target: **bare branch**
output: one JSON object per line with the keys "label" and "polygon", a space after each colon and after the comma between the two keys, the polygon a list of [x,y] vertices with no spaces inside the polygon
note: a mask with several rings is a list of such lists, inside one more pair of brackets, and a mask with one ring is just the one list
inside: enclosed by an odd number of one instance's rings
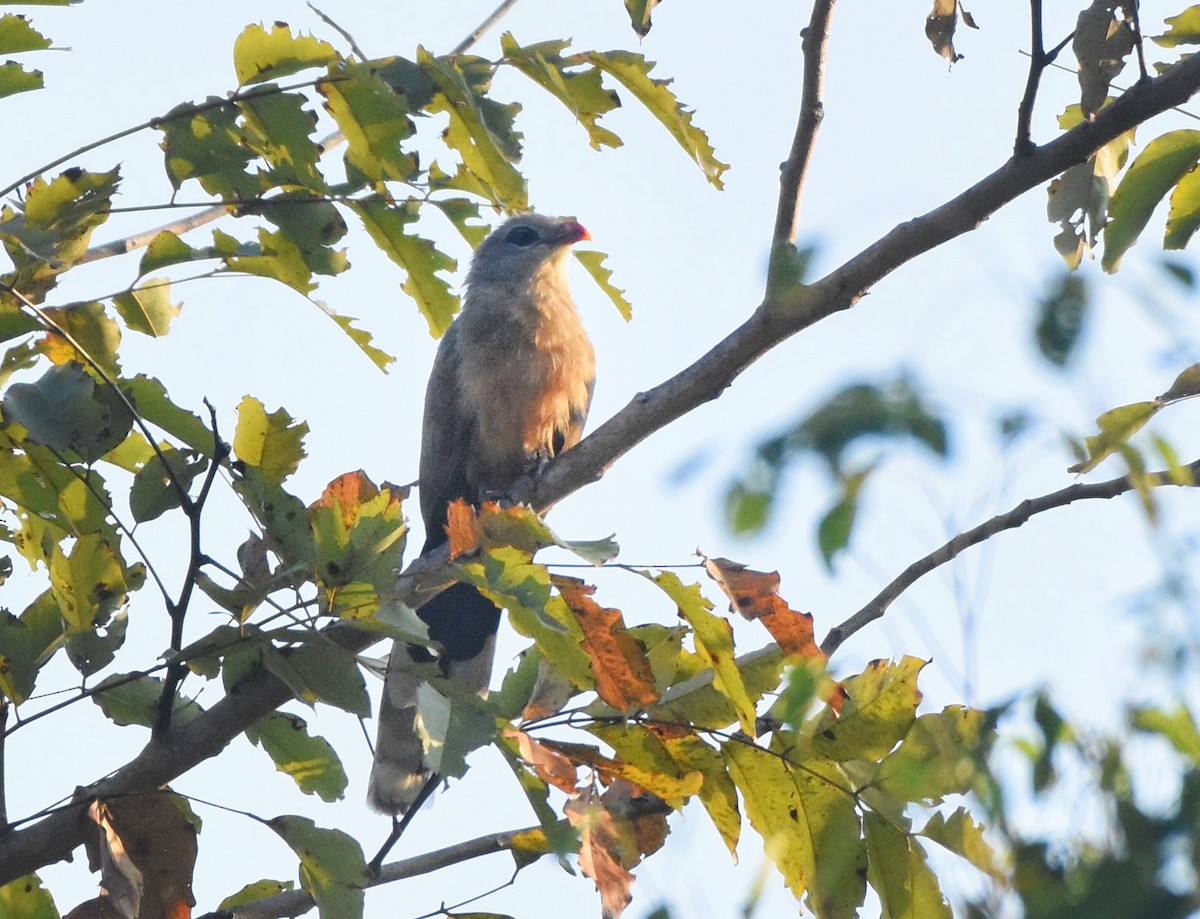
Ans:
{"label": "bare branch", "polygon": [[471,47],[489,30],[515,6],[517,0],[503,0],[497,8],[474,30],[457,45],[452,49],[451,54],[456,55],[464,53]]}
{"label": "bare branch", "polygon": [[1017,157],[1024,156],[1032,150],[1031,127],[1033,110],[1042,74],[1048,63],[1044,48],[1043,29],[1042,0],[1030,0],[1031,49],[1029,67],[1026,86],[1018,110],[1018,121],[1013,155]]}
{"label": "bare branch", "polygon": [[353,54],[359,57],[360,61],[365,61],[369,59],[349,32],[329,16],[311,2],[306,3],[311,11],[327,25],[338,33],[348,44]]}
{"label": "bare branch", "polygon": [[773,235],[773,247],[785,244],[795,244],[800,201],[817,134],[824,115],[822,96],[823,80],[831,17],[835,0],[818,0],[814,5],[809,24],[803,33],[802,47],[804,59],[802,97],[797,127],[789,157],[781,167],[781,187]]}
{"label": "bare branch", "polygon": [[[1034,516],[1081,500],[1113,498],[1135,489],[1140,485],[1155,487],[1182,484],[1166,470],[1147,474],[1137,483],[1128,475],[1094,484],[1076,484],[1043,496],[1025,500],[1006,513],[1000,514],[973,528],[957,535],[938,549],[910,565],[865,606],[849,618],[829,631],[820,647],[827,656],[831,656],[845,640],[870,623],[882,617],[893,602],[920,578],[952,560],[968,548],[983,542],[1001,532],[1022,526]],[[1186,467],[1192,478],[1192,488],[1200,475],[1200,459]]]}
{"label": "bare branch", "polygon": [[[534,831],[540,827],[529,827],[522,829],[490,834],[383,866],[378,877],[365,882],[363,886],[368,889],[378,885],[421,875],[483,856],[511,849],[514,841],[522,834]],[[315,904],[311,896],[303,889],[285,892],[231,909],[207,914],[199,919],[275,919],[298,916],[313,908]]]}

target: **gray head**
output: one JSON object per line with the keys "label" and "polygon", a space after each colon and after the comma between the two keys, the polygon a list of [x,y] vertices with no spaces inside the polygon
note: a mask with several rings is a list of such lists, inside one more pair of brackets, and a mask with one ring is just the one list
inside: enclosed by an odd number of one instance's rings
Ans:
{"label": "gray head", "polygon": [[573,218],[558,218],[529,213],[516,216],[503,223],[486,238],[474,255],[467,279],[468,286],[479,283],[492,283],[519,284],[533,279],[543,267],[561,261],[571,244],[591,238],[588,231]]}

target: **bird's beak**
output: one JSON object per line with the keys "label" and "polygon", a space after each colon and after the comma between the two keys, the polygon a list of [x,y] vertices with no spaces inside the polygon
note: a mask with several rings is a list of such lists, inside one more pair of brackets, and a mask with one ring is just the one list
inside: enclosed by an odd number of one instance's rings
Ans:
{"label": "bird's beak", "polygon": [[587,229],[581,224],[575,221],[565,221],[560,227],[560,240],[563,245],[569,245],[586,240],[591,241],[591,236]]}

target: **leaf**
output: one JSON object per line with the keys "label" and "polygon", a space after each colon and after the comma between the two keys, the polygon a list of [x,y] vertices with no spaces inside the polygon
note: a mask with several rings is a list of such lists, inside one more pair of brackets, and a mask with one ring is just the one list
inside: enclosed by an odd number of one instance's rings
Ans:
{"label": "leaf", "polygon": [[262,191],[263,181],[257,174],[249,172],[249,164],[256,154],[243,143],[242,132],[237,122],[238,109],[227,100],[209,97],[202,110],[192,103],[184,103],[171,110],[155,125],[165,135],[160,145],[164,152],[166,173],[176,191],[189,179],[195,179],[207,193],[226,201],[255,198]]}
{"label": "leaf", "polygon": [[59,915],[49,891],[43,888],[39,877],[35,874],[29,874],[14,880],[0,887],[0,915],[8,919],[59,919]]}
{"label": "leaf", "polygon": [[723,743],[722,754],[742,798],[749,821],[764,842],[765,851],[797,898],[807,892],[815,914],[823,919],[850,919],[856,915],[865,895],[866,848],[860,837],[859,820],[852,795],[827,779],[819,761],[805,761],[799,769],[782,756],[745,742],[733,740]]}
{"label": "leaf", "polygon": [[364,900],[363,884],[366,866],[361,847],[354,839],[342,831],[320,828],[310,819],[288,815],[274,818],[267,823],[293,850],[300,859],[300,880],[303,887],[316,901],[321,919],[361,919]]}
{"label": "leaf", "polygon": [[728,559],[706,557],[701,553],[705,570],[730,600],[732,607],[748,620],[761,622],[787,656],[822,656],[814,638],[812,615],[793,610],[779,594],[780,577],[778,572],[760,572]]}
{"label": "leaf", "polygon": [[414,134],[415,127],[409,115],[409,106],[404,96],[395,92],[382,77],[375,73],[372,66],[346,61],[335,72],[337,78],[317,87],[325,98],[325,106],[347,139],[345,158],[348,173],[353,177],[356,172],[373,184],[391,180],[411,181],[419,170],[416,154],[404,152],[402,143]]}
{"label": "leaf", "polygon": [[25,16],[11,13],[0,16],[0,54],[8,55],[16,53],[48,49],[51,45],[50,40],[36,30]]}
{"label": "leaf", "polygon": [[1200,155],[1200,131],[1181,129],[1164,134],[1152,140],[1134,160],[1114,192],[1109,205],[1109,222],[1103,231],[1104,249],[1101,265],[1107,273],[1116,271],[1124,254],[1136,241],[1162,198],[1188,172],[1194,168]]}
{"label": "leaf", "polygon": [[[162,695],[164,685],[162,679],[138,674],[114,674],[101,682],[92,696],[93,702],[98,705],[108,719],[118,726],[131,726],[153,727],[157,720],[159,701]],[[172,710],[172,725],[178,727],[186,725],[204,711],[194,700],[177,695]]]}
{"label": "leaf", "polygon": [[[295,212],[306,207],[288,203],[311,197],[311,191],[293,193],[290,187],[299,186],[317,192],[327,191],[327,184],[317,165],[322,151],[311,135],[316,127],[316,113],[305,108],[309,100],[301,93],[273,93],[245,96],[238,101],[243,120],[243,143],[256,152],[270,167],[266,179],[271,185],[288,187],[289,191],[262,205],[264,211],[270,209],[277,212],[281,208]],[[327,210],[337,210],[327,202],[321,202]]]}
{"label": "leaf", "polygon": [[685,586],[673,572],[662,572],[656,575],[645,575],[656,584],[676,603],[679,614],[692,628],[696,651],[714,671],[713,686],[733,703],[741,729],[753,737],[755,733],[756,709],[744,683],[734,655],[732,628],[727,620],[711,613],[712,605],[700,592],[698,585]]}
{"label": "leaf", "polygon": [[864,828],[869,859],[867,876],[879,896],[883,910],[882,915],[888,919],[952,919],[952,912],[938,885],[937,879],[926,861],[924,850],[913,836],[901,831],[873,812],[867,811],[864,816]]}
{"label": "leaf", "polygon": [[215,443],[214,434],[196,415],[181,408],[171,401],[162,383],[157,379],[143,375],[139,375],[131,379],[122,380],[122,388],[126,392],[141,418],[176,438],[196,452],[208,456],[213,454]]}
{"label": "leaf", "polygon": [[232,912],[234,907],[249,904],[294,889],[294,883],[289,881],[279,881],[268,879],[263,879],[247,885],[237,892],[223,899],[218,906],[218,911],[228,911]]}
{"label": "leaf", "polygon": [[1107,99],[1111,81],[1124,69],[1126,58],[1136,45],[1137,36],[1131,23],[1125,18],[1118,19],[1115,14],[1119,10],[1123,12],[1127,9],[1125,0],[1093,0],[1090,6],[1079,14],[1072,41],[1072,47],[1078,62],[1078,78],[1081,91],[1081,107],[1089,120]]}
{"label": "leaf", "polygon": [[262,24],[253,24],[246,27],[234,42],[234,68],[239,87],[290,75],[311,67],[321,67],[342,59],[333,46],[308,34],[293,35],[287,23],[275,22],[269,31]]}
{"label": "leaf", "polygon": [[716,159],[707,135],[692,124],[692,112],[681,104],[669,87],[671,80],[656,80],[649,76],[655,65],[639,54],[622,51],[601,52],[588,52],[585,56],[588,61],[624,85],[667,130],[700,168],[710,183],[719,189],[723,188],[722,174],[730,167]]}
{"label": "leaf", "polygon": [[633,28],[640,38],[644,38],[652,28],[651,14],[661,0],[625,0],[625,4]]}
{"label": "leaf", "polygon": [[543,781],[569,794],[574,791],[578,780],[578,768],[570,757],[545,746],[526,733],[512,728],[505,728],[503,732],[505,738],[514,745],[522,760],[531,767]]}
{"label": "leaf", "polygon": [[1035,335],[1039,352],[1051,365],[1061,368],[1066,366],[1075,353],[1086,323],[1090,304],[1089,290],[1084,276],[1073,272],[1064,272],[1055,279],[1050,288],[1040,299],[1038,304],[1039,314]]}
{"label": "leaf", "polygon": [[327,803],[343,799],[348,780],[340,761],[331,745],[323,738],[309,735],[305,721],[297,716],[278,712],[274,712],[247,728],[245,733],[252,743],[263,748],[274,762],[279,771],[291,777],[304,794],[316,794]]}
{"label": "leaf", "polygon": [[963,794],[972,787],[978,773],[974,757],[983,736],[983,712],[955,705],[946,707],[940,712],[921,715],[913,723],[901,744],[881,762],[875,782],[886,793],[900,800],[918,802],[930,805],[940,803],[946,794]]}
{"label": "leaf", "polygon": [[316,548],[307,510],[299,499],[268,481],[264,471],[256,467],[247,467],[241,477],[234,480],[234,488],[262,528],[268,549],[278,555],[285,567],[296,565],[305,570],[311,569],[316,560]]}
{"label": "leaf", "polygon": [[1139,708],[1132,713],[1131,724],[1140,730],[1159,734],[1167,740],[1177,752],[1186,757],[1194,764],[1200,764],[1200,729],[1186,706],[1180,705],[1172,711],[1154,708]]}
{"label": "leaf", "polygon": [[0,609],[0,692],[15,705],[20,705],[32,695],[39,670],[53,653],[63,633],[63,622],[52,593],[46,591],[33,601],[18,618],[5,610]]}
{"label": "leaf", "polygon": [[1163,47],[1173,48],[1183,44],[1200,44],[1200,5],[1194,5],[1186,8],[1180,13],[1175,16],[1166,18],[1165,21],[1169,28],[1164,34],[1152,37],[1153,41]]}
{"label": "leaf", "polygon": [[267,485],[279,485],[295,471],[306,454],[303,445],[303,438],[308,432],[307,423],[295,421],[285,410],[280,409],[268,415],[261,401],[247,395],[239,402],[238,419],[233,441],[233,449],[239,460],[261,470]]}
{"label": "leaf", "polygon": [[41,70],[27,70],[19,63],[12,61],[6,61],[0,64],[0,99],[23,92],[44,88],[44,76]]}
{"label": "leaf", "polygon": [[838,761],[857,759],[877,760],[889,752],[908,732],[914,721],[921,694],[917,686],[918,675],[927,662],[907,655],[898,663],[882,660],[873,661],[863,672],[842,681],[843,700],[839,714],[827,706],[811,724],[811,748],[819,756]]}
{"label": "leaf", "polygon": [[113,303],[128,328],[155,338],[165,336],[169,331],[171,321],[180,314],[181,306],[170,301],[170,281],[165,278],[152,278],[139,287],[113,297]]}
{"label": "leaf", "polygon": [[354,655],[327,639],[316,637],[299,647],[282,651],[276,651],[268,647],[264,649],[263,662],[266,669],[285,682],[299,700],[311,705],[318,701],[335,706],[362,718],[369,717],[371,708],[362,673],[356,664]]}
{"label": "leaf", "polygon": [[604,260],[608,257],[606,253],[595,251],[574,250],[574,256],[581,263],[591,276],[599,288],[606,294],[616,307],[621,316],[628,322],[632,320],[632,306],[626,298],[624,290],[617,288],[609,282],[613,272],[604,265]]}
{"label": "leaf", "polygon": [[1157,413],[1163,404],[1158,401],[1146,401],[1118,407],[1105,412],[1096,419],[1100,434],[1085,437],[1088,458],[1068,468],[1068,472],[1078,474],[1089,472],[1121,447]]}
{"label": "leaf", "polygon": [[952,64],[962,59],[962,55],[956,53],[953,43],[958,17],[958,0],[934,0],[933,7],[925,22],[925,33],[936,53],[945,58]]}
{"label": "leaf", "polygon": [[187,494],[196,477],[204,473],[209,465],[209,460],[190,451],[185,453],[168,446],[150,457],[142,468],[135,474],[129,495],[130,509],[135,521],[140,523],[155,519],[170,510],[182,506],[183,496]]}
{"label": "leaf", "polygon": [[390,259],[406,271],[407,277],[401,288],[413,298],[435,337],[440,337],[448,327],[459,306],[458,299],[451,294],[449,282],[438,273],[455,271],[456,263],[424,238],[406,233],[404,228],[417,219],[415,204],[390,205],[379,198],[350,202],[350,207],[357,213],[371,237]]}
{"label": "leaf", "polygon": [[340,315],[323,303],[317,300],[317,304],[363,352],[379,369],[386,372],[388,367],[395,362],[396,358],[392,355],[375,346],[372,334],[365,330],[353,327],[356,318]]}
{"label": "leaf", "polygon": [[212,254],[204,250],[195,249],[185,242],[176,234],[169,230],[162,230],[154,236],[143,253],[138,270],[139,277],[143,277],[159,269],[200,259],[211,258]]}
{"label": "leaf", "polygon": [[583,633],[582,646],[591,659],[597,693],[603,701],[622,712],[643,708],[657,701],[653,673],[643,647],[626,630],[623,618],[619,610],[600,607],[592,598],[595,588],[575,579],[556,577],[553,583],[578,621]]}
{"label": "leaf", "polygon": [[580,868],[586,876],[592,879],[601,895],[602,919],[618,919],[632,900],[631,887],[634,877],[621,863],[618,851],[620,831],[616,825],[612,814],[603,806],[594,790],[587,788],[568,801],[564,809],[568,819],[579,834],[581,843],[579,859]]}
{"label": "leaf", "polygon": [[5,420],[23,425],[33,443],[46,445],[56,451],[74,451],[88,461],[98,458],[124,440],[132,426],[132,418],[122,402],[103,387],[99,387],[78,363],[50,367],[35,383],[13,383],[8,388],[1,403]]}
{"label": "leaf", "polygon": [[121,338],[119,326],[108,315],[102,304],[91,302],[74,304],[68,307],[47,309],[43,312],[56,327],[47,331],[40,348],[54,364],[79,363],[90,367],[93,362],[111,377],[118,375],[118,354]]}
{"label": "leaf", "polygon": [[1194,396],[1200,394],[1200,362],[1190,366],[1179,373],[1169,389],[1158,397],[1156,401],[1165,404]]}
{"label": "leaf", "polygon": [[934,813],[927,822],[920,834],[963,858],[976,868],[998,882],[1003,883],[1007,877],[1006,872],[1001,869],[996,854],[984,837],[984,828],[974,821],[966,809],[961,807],[951,813],[948,818],[940,812]]}

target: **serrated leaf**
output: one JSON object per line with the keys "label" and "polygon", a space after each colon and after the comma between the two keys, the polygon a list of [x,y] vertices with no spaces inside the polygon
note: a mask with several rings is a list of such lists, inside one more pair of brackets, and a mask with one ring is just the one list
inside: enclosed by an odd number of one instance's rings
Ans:
{"label": "serrated leaf", "polygon": [[120,328],[100,303],[88,302],[61,308],[48,308],[42,311],[53,324],[41,343],[41,351],[55,364],[79,363],[91,367],[93,362],[112,378],[119,373],[118,354],[121,341]]}
{"label": "serrated leaf", "polygon": [[364,329],[355,328],[354,324],[357,320],[353,317],[341,315],[329,308],[325,303],[318,301],[317,305],[324,311],[378,368],[386,372],[388,367],[395,362],[396,358],[392,355],[375,346],[372,334]]}
{"label": "serrated leaf", "polygon": [[240,87],[290,75],[311,67],[321,67],[342,59],[333,46],[308,34],[293,35],[287,23],[275,22],[269,31],[261,24],[248,25],[235,41],[233,50],[235,74]]}
{"label": "serrated leaf", "polygon": [[206,192],[227,201],[254,198],[262,191],[263,183],[259,176],[250,172],[249,165],[256,155],[243,143],[237,108],[226,100],[210,97],[201,111],[192,103],[181,104],[170,111],[156,125],[164,134],[160,145],[164,152],[167,175],[173,187],[178,190],[187,179],[196,179]]}
{"label": "serrated leaf", "polygon": [[921,696],[917,683],[919,674],[927,662],[907,655],[898,663],[882,660],[873,661],[863,672],[842,681],[843,699],[839,714],[827,707],[818,715],[806,733],[811,733],[811,749],[820,756],[837,761],[857,759],[877,760],[892,750],[911,728]]}
{"label": "serrated leaf", "polygon": [[0,64],[0,98],[44,88],[44,76],[41,70],[27,69],[15,61],[7,61]]}
{"label": "serrated leaf", "polygon": [[1103,232],[1104,248],[1101,264],[1106,272],[1116,272],[1123,255],[1134,244],[1161,200],[1200,159],[1200,131],[1187,129],[1169,132],[1152,140],[1143,152],[1136,157],[1114,192],[1108,208],[1110,219]]}
{"label": "serrated leaf", "polygon": [[622,51],[601,52],[587,52],[586,60],[610,75],[628,89],[654,117],[658,119],[703,172],[709,182],[719,189],[723,187],[722,174],[730,167],[716,159],[707,135],[692,124],[692,112],[683,105],[669,88],[670,80],[655,80],[649,75],[655,65],[639,54]]}
{"label": "serrated leaf", "polygon": [[364,900],[363,884],[366,865],[360,845],[343,831],[318,828],[311,819],[288,815],[274,818],[267,823],[293,850],[300,860],[300,878],[302,886],[317,902],[320,919],[361,919]]}
{"label": "serrated leaf", "polygon": [[327,803],[343,798],[348,781],[340,760],[330,744],[322,738],[310,735],[305,721],[297,716],[278,712],[273,712],[247,729],[245,734],[254,744],[263,748],[274,762],[278,770],[291,777],[305,794],[316,794]]}
{"label": "serrated leaf", "polygon": [[259,250],[256,254],[236,255],[226,257],[224,261],[230,271],[241,272],[278,281],[306,296],[318,286],[312,277],[313,272],[300,248],[283,233],[260,228],[258,232]]}
{"label": "serrated leaf", "polygon": [[1101,414],[1095,421],[1101,433],[1084,438],[1089,458],[1070,467],[1067,471],[1077,474],[1089,472],[1109,456],[1116,452],[1161,409],[1162,403],[1158,401],[1146,401],[1117,407]]}
{"label": "serrated leaf", "polygon": [[165,278],[152,278],[139,287],[113,297],[113,303],[128,328],[155,338],[167,335],[172,320],[179,315],[181,307],[170,300],[170,281]]}
{"label": "serrated leaf", "polygon": [[1007,874],[1000,867],[996,854],[984,837],[984,828],[974,821],[966,809],[959,807],[947,817],[939,812],[932,815],[920,834],[963,858],[976,868],[998,882],[1004,883]]}
{"label": "serrated leaf", "polygon": [[1185,9],[1176,16],[1166,18],[1165,22],[1169,27],[1166,33],[1152,37],[1153,41],[1163,47],[1173,48],[1183,44],[1200,44],[1200,5],[1193,5]]}
{"label": "serrated leaf", "polygon": [[411,180],[419,168],[416,156],[403,150],[402,143],[414,134],[415,127],[409,115],[408,102],[369,66],[353,62],[344,62],[336,72],[337,79],[322,84],[319,88],[326,101],[325,106],[347,139],[346,163],[351,176],[356,172],[372,184],[391,180],[406,181]]}
{"label": "serrated leaf", "polygon": [[885,919],[952,919],[952,912],[926,859],[924,850],[913,836],[901,831],[873,812],[867,811],[864,816],[865,839],[869,858],[867,877],[879,895]]}
{"label": "serrated leaf", "polygon": [[608,257],[606,253],[595,251],[585,251],[575,250],[574,254],[576,258],[584,267],[600,289],[607,295],[623,318],[628,322],[632,320],[632,306],[626,298],[624,290],[617,288],[610,283],[612,271],[604,265],[604,260]]}
{"label": "serrated leaf", "polygon": [[[119,726],[136,725],[146,727],[153,727],[158,717],[158,707],[164,685],[161,679],[144,675],[132,674],[115,674],[102,681],[92,696],[93,701],[113,723]],[[187,725],[204,711],[194,700],[176,695],[172,711],[172,725],[177,726]]]}
{"label": "serrated leaf", "polygon": [[279,485],[295,471],[306,454],[303,445],[303,438],[308,432],[308,425],[303,422],[296,422],[283,408],[268,414],[260,401],[248,395],[239,402],[238,419],[233,441],[233,449],[239,460],[262,471],[265,482],[269,485]]}
{"label": "serrated leaf", "polygon": [[6,55],[50,48],[51,41],[36,30],[25,16],[11,13],[0,15],[0,54]]}
{"label": "serrated leaf", "polygon": [[414,201],[393,206],[379,198],[350,202],[351,208],[358,214],[369,234],[384,253],[408,274],[402,289],[413,298],[435,337],[440,337],[446,330],[459,307],[458,299],[450,293],[450,284],[439,272],[454,272],[457,263],[438,249],[428,240],[405,232],[406,227],[417,219],[417,207]]}
{"label": "serrated leaf", "polygon": [[239,100],[243,121],[243,142],[265,160],[269,167],[269,183],[275,186],[299,186],[316,191],[327,191],[327,184],[317,165],[322,151],[311,135],[315,131],[317,118],[315,113],[305,108],[309,100],[300,93],[272,93],[247,96]]}

